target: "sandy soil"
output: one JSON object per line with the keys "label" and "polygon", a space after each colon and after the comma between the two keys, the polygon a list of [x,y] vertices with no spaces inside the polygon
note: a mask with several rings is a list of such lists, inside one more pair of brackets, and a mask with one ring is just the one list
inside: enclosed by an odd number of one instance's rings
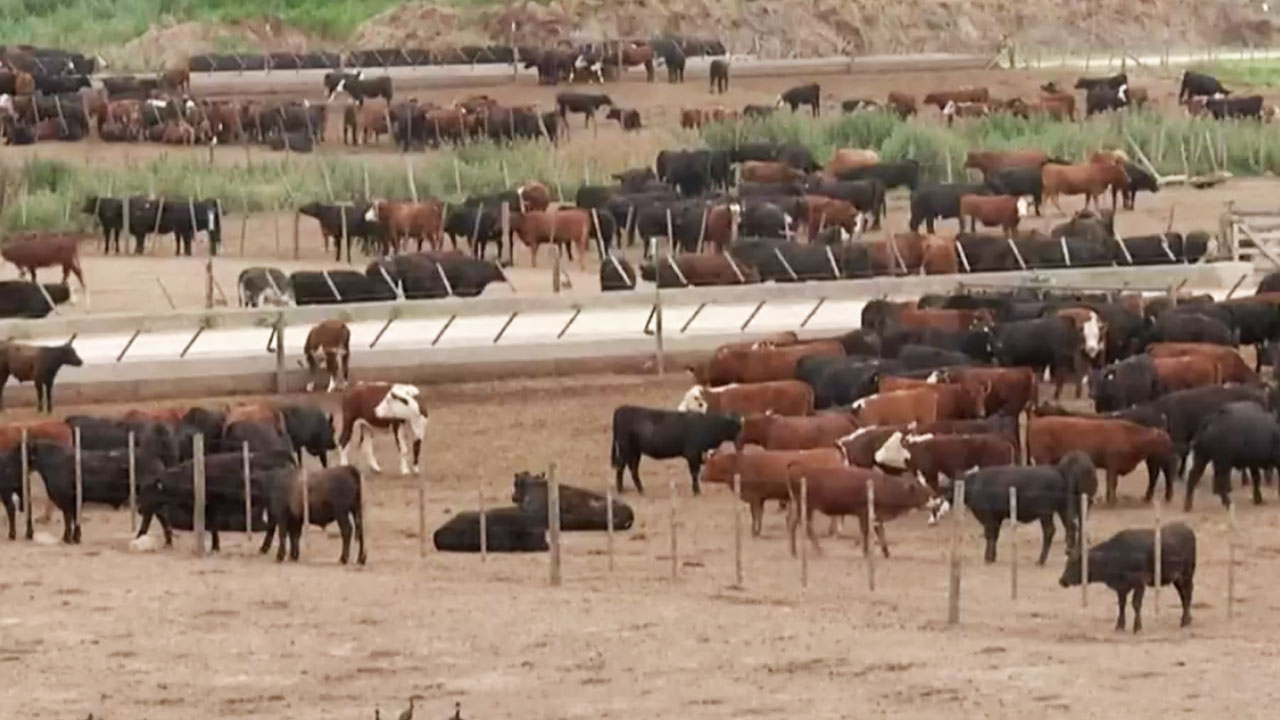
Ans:
{"label": "sandy soil", "polygon": [[[563,588],[547,587],[547,556],[418,556],[415,479],[370,477],[369,566],[340,568],[337,539],[314,530],[307,535],[302,564],[280,566],[253,553],[245,539],[230,534],[221,557],[192,559],[190,534],[179,534],[174,549],[147,556],[127,553],[128,512],[88,508],[82,547],[0,542],[6,569],[0,580],[0,662],[13,689],[0,697],[0,716],[37,718],[100,717],[371,718],[376,706],[393,718],[413,692],[426,696],[420,716],[444,718],[459,700],[466,718],[747,717],[880,717],[933,718],[944,712],[969,717],[1082,716],[1165,717],[1171,712],[1259,718],[1279,693],[1250,669],[1272,665],[1280,624],[1269,619],[1280,574],[1273,549],[1280,537],[1273,509],[1239,506],[1235,620],[1226,618],[1227,526],[1225,513],[1204,495],[1189,517],[1170,508],[1165,517],[1190,522],[1201,539],[1194,626],[1180,631],[1172,590],[1165,590],[1159,616],[1149,602],[1142,636],[1113,633],[1114,595],[1095,585],[1083,610],[1079,590],[1060,590],[1061,533],[1046,568],[1033,566],[1039,535],[1028,525],[1018,533],[1020,598],[1010,602],[1007,532],[995,566],[981,564],[981,531],[969,517],[961,524],[964,565],[962,625],[946,629],[947,528],[928,528],[921,512],[888,525],[893,558],[876,560],[876,591],[867,590],[865,563],[852,536],[823,540],[825,555],[811,558],[809,587],[801,589],[799,564],[787,552],[782,514],[769,510],[763,538],[745,540],[745,585],[733,588],[732,499],[726,488],[713,487],[694,500],[682,462],[644,462],[647,497],[625,496],[637,512],[636,526],[617,537],[614,571],[609,571],[603,534],[572,534],[565,539]],[[596,376],[566,381],[504,382],[431,388],[427,399],[433,418],[425,483],[428,533],[458,509],[505,502],[512,472],[555,464],[563,481],[600,489],[609,481],[608,436],[611,409],[621,402],[674,405],[685,381]],[[1091,513],[1091,538],[1151,522],[1152,512],[1140,504],[1141,480],[1123,480],[1121,504]],[[677,491],[679,577],[669,578],[669,481]],[[388,438],[377,446],[385,465],[395,456]]]}

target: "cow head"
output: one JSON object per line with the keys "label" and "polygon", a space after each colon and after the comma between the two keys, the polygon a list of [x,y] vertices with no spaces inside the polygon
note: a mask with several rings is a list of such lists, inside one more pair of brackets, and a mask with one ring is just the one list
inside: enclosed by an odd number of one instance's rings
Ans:
{"label": "cow head", "polygon": [[365,221],[370,222],[378,222],[378,217],[386,203],[384,200],[378,199],[373,202],[370,206],[364,217]]}
{"label": "cow head", "polygon": [[904,470],[908,468],[911,458],[911,453],[907,445],[902,431],[895,431],[874,454],[874,459],[877,464],[897,470]]}
{"label": "cow head", "polygon": [[514,474],[513,485],[512,503],[518,506],[523,504],[524,500],[531,496],[537,485],[541,482],[545,487],[546,477],[545,473],[533,474],[527,471],[522,471]]}
{"label": "cow head", "polygon": [[1091,312],[1088,319],[1081,327],[1084,343],[1084,351],[1089,358],[1096,360],[1103,349],[1104,331],[1105,329],[1102,322],[1096,313]]}
{"label": "cow head", "polygon": [[1128,88],[1127,84],[1121,84],[1117,90],[1116,96],[1118,101],[1121,105],[1128,105]]}
{"label": "cow head", "polygon": [[690,412],[705,413],[708,407],[706,395],[707,389],[702,385],[694,385],[687,392],[677,407],[677,410],[683,412]]}
{"label": "cow head", "polygon": [[[1076,586],[1080,585],[1082,579],[1081,560],[1081,556],[1078,548],[1068,548],[1067,561],[1062,574],[1059,579],[1060,586],[1064,588]],[[1090,576],[1094,574],[1092,570],[1094,563],[1090,563]]]}
{"label": "cow head", "polygon": [[1027,217],[1029,210],[1029,204],[1026,197],[1022,196],[1017,199],[1016,203],[1017,217],[1019,218],[1023,218]]}
{"label": "cow head", "polygon": [[[957,109],[957,103],[953,100],[949,100],[946,104],[942,111],[943,116],[947,117],[956,115]],[[924,100],[927,104],[929,101],[929,97]]]}

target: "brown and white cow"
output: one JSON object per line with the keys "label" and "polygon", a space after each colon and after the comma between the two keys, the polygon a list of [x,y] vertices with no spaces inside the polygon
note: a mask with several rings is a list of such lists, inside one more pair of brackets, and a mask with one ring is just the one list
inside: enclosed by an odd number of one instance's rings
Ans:
{"label": "brown and white cow", "polygon": [[[413,473],[418,473],[422,442],[425,437],[429,413],[418,404],[419,388],[409,384],[378,382],[359,382],[347,389],[342,401],[342,427],[339,439],[340,465],[346,465],[357,430],[370,470],[382,472],[374,455],[371,440],[364,432],[376,429],[389,429],[395,440],[400,458],[400,475],[409,475],[409,448],[412,448]],[[402,432],[408,435],[402,439]]]}
{"label": "brown and white cow", "polygon": [[683,412],[702,412],[735,413],[741,415],[759,414],[769,412],[787,416],[805,416],[811,414],[814,408],[814,392],[809,384],[796,380],[780,380],[748,384],[733,384],[715,388],[699,385],[692,386],[676,408]]}
{"label": "brown and white cow", "polygon": [[326,392],[332,392],[335,388],[346,389],[349,378],[350,330],[343,321],[336,319],[328,319],[311,328],[304,343],[304,351],[308,372],[307,392],[314,391],[315,377],[319,364],[323,359],[329,380]]}
{"label": "brown and white cow", "polygon": [[919,475],[935,492],[939,489],[938,476],[943,475],[953,481],[962,477],[965,472],[975,468],[1016,464],[1018,453],[1012,438],[996,434],[907,434],[896,432],[875,452],[875,460],[878,465]]}

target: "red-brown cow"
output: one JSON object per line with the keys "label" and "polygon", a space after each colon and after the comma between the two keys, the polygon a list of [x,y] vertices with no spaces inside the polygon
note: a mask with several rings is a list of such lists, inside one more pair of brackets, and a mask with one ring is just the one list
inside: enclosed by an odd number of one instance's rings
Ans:
{"label": "red-brown cow", "polygon": [[926,275],[955,274],[960,271],[960,264],[954,237],[942,237],[934,235],[925,235],[921,242],[922,252],[921,271]]}
{"label": "red-brown cow", "polygon": [[985,175],[1000,170],[1013,167],[1034,166],[1043,165],[1049,158],[1048,154],[1042,151],[969,151],[966,156],[964,168],[978,169]]}
{"label": "red-brown cow", "polygon": [[417,250],[421,253],[424,240],[428,241],[432,250],[439,251],[442,245],[443,207],[441,203],[430,199],[419,202],[403,202],[378,199],[374,202],[366,214],[365,221],[378,224],[384,253],[400,252],[403,248],[401,242],[407,238],[417,240]]}
{"label": "red-brown cow", "polygon": [[882,376],[879,381],[878,389],[881,394],[900,391],[923,389],[934,393],[938,397],[937,419],[976,419],[985,417],[988,387],[980,383],[949,383],[890,376]]}
{"label": "red-brown cow", "polygon": [[806,470],[814,470],[827,467],[843,467],[844,455],[834,447],[801,450],[779,451],[766,451],[746,449],[741,454],[727,447],[717,450],[709,456],[701,471],[700,482],[726,484],[732,491],[734,470],[740,474],[741,500],[750,506],[753,536],[761,535],[764,503],[771,500],[784,504],[788,503],[788,466],[793,464]]}
{"label": "red-brown cow", "polygon": [[881,161],[877,150],[849,148],[838,148],[833,154],[826,166],[826,172],[832,177],[836,177],[838,173],[857,168],[875,165]]}
{"label": "red-brown cow", "polygon": [[1216,359],[1198,355],[1175,357],[1151,357],[1156,371],[1157,381],[1162,392],[1166,393],[1209,385],[1220,385],[1223,381],[1221,367]]}
{"label": "red-brown cow", "polygon": [[796,380],[780,380],[778,381],[729,385],[718,388],[712,388],[702,385],[695,385],[686,394],[678,406],[678,411],[712,413],[735,413],[743,416],[771,411],[775,414],[789,416],[805,416],[813,413],[814,395],[812,388],[806,383]]}
{"label": "red-brown cow", "polygon": [[801,359],[808,357],[840,357],[845,355],[844,348],[838,341],[824,340],[778,346],[755,343],[747,347],[719,348],[706,363],[688,367],[698,384],[717,386],[738,383],[755,383],[796,378],[796,366]]}
{"label": "red-brown cow", "polygon": [[323,359],[329,381],[326,392],[331,392],[336,388],[345,389],[349,379],[350,331],[346,323],[338,319],[327,319],[311,328],[304,343],[304,355],[307,365],[308,375],[307,392],[313,391],[315,383],[314,378],[320,363]]}
{"label": "red-brown cow", "polygon": [[848,464],[866,468],[876,468],[875,454],[886,441],[896,432],[908,432],[910,425],[901,424],[861,427],[850,434],[839,439],[836,444],[844,454]]}
{"label": "red-brown cow", "polygon": [[804,180],[804,172],[793,168],[781,162],[765,161],[747,161],[739,164],[739,176],[741,181],[779,183],[794,182]]}
{"label": "red-brown cow", "polygon": [[575,208],[559,208],[551,210],[532,211],[512,214],[512,230],[530,250],[532,266],[536,266],[538,248],[545,243],[566,245],[571,259],[573,250],[577,248],[580,269],[585,269],[592,220],[589,211]]}
{"label": "red-brown cow", "polygon": [[[428,411],[419,404],[419,389],[413,385],[381,382],[358,382],[346,390],[342,400],[342,426],[339,439],[340,465],[348,464],[348,456],[357,432],[370,469],[380,474],[381,470],[373,453],[371,438],[364,433],[377,429],[389,429],[395,441],[400,456],[400,475],[409,475],[410,448],[412,448],[412,471],[416,474],[428,422]],[[402,439],[401,435],[406,429],[408,437]]]}
{"label": "red-brown cow", "polygon": [[1036,464],[1047,465],[1055,464],[1071,451],[1078,450],[1090,456],[1095,466],[1106,471],[1106,498],[1109,503],[1115,502],[1118,478],[1131,472],[1139,463],[1146,461],[1152,478],[1158,469],[1170,474],[1166,477],[1173,477],[1177,470],[1178,458],[1168,434],[1161,430],[1122,420],[1098,418],[1056,416],[1036,417],[1029,417],[1027,425],[1027,447],[1029,459]]}
{"label": "red-brown cow", "polygon": [[914,95],[896,91],[892,91],[888,93],[886,105],[894,112],[904,119],[917,113],[917,103]]}
{"label": "red-brown cow", "polygon": [[1128,177],[1123,166],[1106,163],[1088,163],[1072,165],[1048,164],[1044,165],[1041,170],[1043,201],[1052,203],[1059,212],[1063,212],[1059,202],[1059,195],[1086,195],[1086,210],[1091,203],[1098,209],[1098,197],[1108,188],[1122,192],[1128,186]]}
{"label": "red-brown cow", "polygon": [[[800,497],[802,481],[807,484],[807,517],[803,518],[808,536],[816,552],[822,552],[812,525],[812,516],[816,511],[833,518],[851,515],[858,517],[864,554],[870,553],[868,518],[868,484],[874,485],[875,532],[885,557],[890,556],[883,525],[913,509],[924,507],[937,496],[922,482],[915,478],[893,478],[877,471],[854,467],[814,468],[794,464],[790,467],[789,482],[792,499]],[[795,531],[801,519],[797,502],[790,502],[788,513],[788,524],[791,553],[796,554]]]}
{"label": "red-brown cow", "polygon": [[0,256],[17,267],[21,276],[30,275],[33,283],[37,282],[36,269],[44,267],[61,267],[63,273],[62,284],[67,284],[69,275],[74,275],[78,281],[81,288],[87,291],[79,261],[78,244],[88,236],[77,233],[56,233],[44,231],[16,233],[9,236],[0,249]]}
{"label": "red-brown cow", "polygon": [[959,203],[959,220],[963,228],[966,218],[970,223],[970,232],[977,232],[977,226],[980,221],[985,227],[1000,227],[1008,237],[1015,232],[1021,220],[1028,212],[1028,203],[1025,197],[1005,195],[987,196],[970,194],[961,196]]}
{"label": "red-brown cow", "polygon": [[1164,342],[1150,344],[1145,351],[1154,358],[1197,356],[1211,358],[1218,365],[1221,381],[1248,384],[1257,384],[1261,382],[1258,376],[1248,365],[1234,348],[1208,343],[1199,343]]}
{"label": "red-brown cow", "polygon": [[[761,281],[759,273],[755,267],[734,258],[728,254],[679,253],[674,256],[668,254],[663,256],[661,262],[672,268],[680,282],[680,286],[689,287],[717,285],[755,284]],[[664,277],[669,274],[662,270]]]}
{"label": "red-brown cow", "polygon": [[990,98],[990,92],[986,86],[966,86],[952,90],[932,92],[924,96],[923,103],[927,105],[935,105],[940,110],[944,110],[949,103],[959,103],[964,102],[975,103],[986,103]]}
{"label": "red-brown cow", "polygon": [[985,385],[988,389],[986,397],[986,415],[998,414],[1016,416],[1038,401],[1038,389],[1036,373],[1031,369],[1019,367],[1000,368],[990,367],[954,367],[938,373],[938,378],[958,383],[964,386]]}
{"label": "red-brown cow", "polygon": [[851,415],[839,412],[825,412],[806,417],[787,417],[769,413],[752,415],[745,418],[738,439],[739,444],[753,443],[769,450],[800,450],[834,446],[837,441],[856,430],[858,425]]}
{"label": "red-brown cow", "polygon": [[1008,436],[993,434],[968,435],[964,434],[905,434],[898,432],[888,438],[874,456],[878,465],[919,474],[934,492],[939,489],[938,476],[943,475],[952,480],[960,479],[967,471],[975,468],[1016,464],[1018,453],[1014,442]]}
{"label": "red-brown cow", "polygon": [[863,426],[935,422],[938,418],[938,393],[928,389],[913,389],[877,394],[858,399],[852,405],[853,413],[859,424]]}

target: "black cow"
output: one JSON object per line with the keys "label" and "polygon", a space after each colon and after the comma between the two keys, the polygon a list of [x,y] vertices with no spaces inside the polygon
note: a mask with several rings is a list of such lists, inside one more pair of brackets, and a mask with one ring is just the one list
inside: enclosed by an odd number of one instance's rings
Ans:
{"label": "black cow", "polygon": [[710,89],[711,93],[723,93],[727,92],[729,85],[729,62],[724,59],[718,58],[712,60],[709,67],[710,83]]}
{"label": "black cow", "polygon": [[162,422],[140,421],[131,421],[82,415],[71,415],[66,418],[67,425],[81,430],[81,449],[92,451],[128,451],[129,433],[133,432],[135,453],[140,456],[144,455],[157,459],[164,467],[174,466],[180,459],[175,432],[170,426]]}
{"label": "black cow", "polygon": [[877,393],[880,374],[890,374],[901,367],[900,362],[889,360],[883,361],[852,357],[810,356],[800,359],[796,367],[796,378],[805,382],[813,388],[815,399],[815,410],[849,405],[857,400]]}
{"label": "black cow", "polygon": [[322,409],[305,405],[289,403],[280,407],[288,436],[295,450],[298,467],[302,466],[303,450],[319,460],[321,466],[327,468],[327,452],[336,449],[333,416]]}
{"label": "black cow", "polygon": [[1070,319],[1058,316],[1005,323],[997,327],[993,347],[995,356],[1000,365],[1030,367],[1038,372],[1044,369],[1050,370],[1055,384],[1055,399],[1061,396],[1061,389],[1067,377],[1079,377],[1082,371],[1083,357],[1083,337],[1081,331]]}
{"label": "black cow", "polygon": [[[269,551],[275,532],[279,528],[280,539],[276,559],[278,563],[283,560],[287,542],[291,561],[299,560],[300,540],[304,519],[311,524],[322,528],[333,522],[338,524],[343,542],[339,562],[344,564],[348,563],[353,532],[359,545],[356,562],[362,565],[367,561],[363,529],[363,513],[360,471],[349,464],[307,473],[297,469],[276,471],[266,482],[269,499],[267,508],[268,522],[260,552],[264,554]],[[306,483],[307,513],[305,519],[302,511],[302,482]]]}
{"label": "black cow", "polygon": [[45,283],[40,286],[26,280],[2,280],[0,284],[0,318],[24,318],[37,319],[46,317],[53,310],[50,301],[56,306],[68,302],[73,297],[70,285]]}
{"label": "black cow", "polygon": [[[62,539],[64,543],[80,543],[81,529],[77,515],[74,454],[62,445],[38,440],[29,444],[29,466],[42,477],[49,498],[64,516],[64,531]],[[117,509],[129,502],[129,459],[127,450],[98,451],[82,450],[80,459],[82,471],[81,505],[103,504]],[[138,452],[135,456],[135,471],[139,484],[164,470],[159,458],[147,452]]]}
{"label": "black cow", "polygon": [[837,173],[837,179],[842,180],[865,180],[872,179],[880,181],[888,190],[902,186],[914,191],[920,186],[920,164],[914,158],[895,162],[883,162],[870,165],[842,170]]}
{"label": "black cow", "polygon": [[222,228],[220,202],[212,199],[199,200],[188,198],[128,198],[125,209],[128,213],[129,232],[135,238],[135,253],[141,254],[145,251],[144,241],[147,234],[173,234],[175,238],[175,254],[191,255],[194,238],[198,232],[205,232],[209,241],[211,253],[216,255],[221,239]]}
{"label": "black cow", "polygon": [[240,271],[237,281],[239,307],[260,307],[266,305],[278,306],[295,304],[288,278],[283,271],[272,267],[250,267]]}
{"label": "black cow", "polygon": [[725,151],[707,150],[693,150],[689,151],[661,151],[654,162],[659,179],[675,186],[686,198],[699,196],[712,187],[726,187],[731,177],[729,155]]}
{"label": "black cow", "polygon": [[955,331],[929,328],[930,329],[895,329],[884,333],[881,346],[881,355],[886,358],[897,357],[905,345],[921,345],[961,353],[980,362],[990,362],[993,356],[993,336],[988,328]]}
{"label": "black cow", "polygon": [[865,111],[877,110],[881,108],[880,102],[870,99],[848,99],[841,102],[841,109],[843,113],[855,113]]}
{"label": "black cow", "polygon": [[[606,498],[602,494],[563,484],[559,484],[560,528],[566,531],[580,531],[609,530]],[[547,517],[549,492],[545,473],[518,472],[514,476],[512,502],[520,506],[528,513],[535,516]],[[634,522],[633,510],[624,502],[615,498],[613,502],[613,530],[628,530]]]}
{"label": "black cow", "polygon": [[1225,88],[1218,79],[1212,76],[1187,69],[1182,77],[1179,91],[1178,102],[1183,103],[1195,97],[1212,97],[1220,95],[1227,96],[1232,92]]}
{"label": "black cow", "polygon": [[793,87],[780,94],[776,103],[776,107],[781,107],[785,104],[794,112],[802,105],[808,105],[811,109],[813,116],[818,116],[820,112],[820,86],[817,82]]}
{"label": "black cow", "polygon": [[1041,204],[1043,191],[1042,178],[1042,168],[1038,166],[1018,166],[1000,169],[988,174],[985,181],[992,194],[999,195],[1027,196],[1032,198],[1036,216],[1041,215]]}
{"label": "black cow", "polygon": [[258,454],[288,454],[292,460],[294,448],[286,429],[276,424],[252,420],[239,420],[229,423],[225,428],[221,440],[211,448],[215,451],[224,452],[242,451],[242,447],[247,444],[250,452]]}
{"label": "black cow", "polygon": [[783,282],[801,282],[809,280],[832,280],[844,277],[844,259],[841,249],[817,244],[802,245],[775,238],[743,237],[729,247],[729,251],[735,260],[758,271],[762,282],[768,281]]}
{"label": "black cow", "polygon": [[[997,558],[997,546],[1002,523],[1010,518],[1009,492],[1012,487],[1018,496],[1017,521],[1023,523],[1039,520],[1042,528],[1042,545],[1037,564],[1043,565],[1046,561],[1055,531],[1054,516],[1059,518],[1066,534],[1066,545],[1068,549],[1076,546],[1078,506],[1081,493],[1092,495],[1097,486],[1094,465],[1086,454],[1075,451],[1067,454],[1054,466],[1025,467],[1021,466],[989,467],[970,472],[965,477],[964,503],[984,528],[985,544],[984,561],[992,564]],[[932,502],[931,523],[936,522],[955,501],[955,483],[944,485],[942,502]]]}
{"label": "black cow", "polygon": [[82,75],[53,75],[41,73],[32,74],[36,90],[47,95],[53,95],[65,93],[75,93],[82,88],[91,88],[91,83],[89,77]]}
{"label": "black cow", "polygon": [[1259,505],[1263,502],[1260,487],[1260,476],[1263,471],[1270,473],[1280,467],[1280,424],[1273,413],[1250,401],[1224,403],[1214,414],[1205,420],[1193,438],[1194,461],[1188,475],[1184,508],[1189,513],[1192,507],[1195,487],[1208,464],[1213,463],[1213,492],[1219,496],[1224,506],[1230,505],[1230,474],[1232,469],[1248,470],[1252,482],[1253,502]]}
{"label": "black cow", "polygon": [[748,119],[755,118],[765,118],[774,114],[777,108],[774,106],[769,106],[749,104],[744,106],[742,113],[743,117]]}
{"label": "black cow", "polygon": [[637,280],[634,267],[622,256],[610,252],[608,256],[601,262],[600,273],[601,292],[635,289]]}
{"label": "black cow", "polygon": [[[1125,630],[1125,603],[1131,591],[1134,615],[1133,630],[1136,634],[1142,629],[1141,610],[1145,587],[1155,585],[1155,532],[1151,527],[1122,530],[1109,539],[1089,548],[1087,582],[1101,582],[1116,592],[1118,600],[1117,630]],[[1196,540],[1193,530],[1183,523],[1177,522],[1161,526],[1160,585],[1172,584],[1178,593],[1182,608],[1180,626],[1185,627],[1191,624],[1191,610],[1196,562]],[[1078,550],[1070,553],[1059,583],[1063,588],[1079,585],[1084,579]]]}
{"label": "black cow", "polygon": [[354,73],[340,72],[325,73],[324,84],[328,92],[327,100],[331,102],[336,93],[345,91],[358,105],[362,106],[365,99],[375,97],[384,97],[389,104],[393,98],[393,87],[391,78],[387,75],[365,78],[361,70]]}
{"label": "black cow", "polygon": [[107,197],[89,196],[82,203],[81,212],[93,216],[98,222],[104,236],[104,255],[109,253],[113,240],[115,247],[115,253],[120,253],[119,237],[123,226],[123,204],[120,199]]}
{"label": "black cow", "polygon": [[645,455],[655,459],[668,459],[683,457],[688,464],[694,494],[700,494],[699,473],[705,453],[725,442],[735,440],[741,429],[741,420],[733,416],[683,412],[624,405],[614,410],[611,450],[611,463],[616,473],[616,486],[619,493],[623,493],[623,471],[628,467],[637,492],[643,494],[643,486],[638,474],[641,457]]}
{"label": "black cow", "polygon": [[1133,265],[1147,265],[1173,263],[1196,263],[1207,254],[1209,245],[1212,239],[1206,231],[1193,231],[1185,235],[1175,232],[1123,237],[1120,241],[1126,248]]}
{"label": "black cow", "polygon": [[[1088,211],[1077,212],[1071,219],[1052,228],[1048,238],[1051,242],[1034,245],[1034,240],[1028,243],[1025,255],[1032,256],[1026,258],[1029,265],[1033,264],[1033,256],[1037,266],[1086,266],[1109,265],[1122,259],[1122,254],[1114,245],[1114,210],[1107,209],[1098,214]],[[1067,250],[1064,257],[1062,248],[1064,238]],[[1036,238],[1034,231],[1030,237]]]}
{"label": "black cow", "polygon": [[1224,405],[1236,402],[1252,402],[1264,408],[1269,405],[1266,396],[1261,389],[1244,386],[1205,386],[1167,393],[1152,403],[1167,418],[1169,435],[1180,458],[1179,473],[1183,471],[1192,440],[1202,425]]}
{"label": "black cow", "polygon": [[879,229],[886,214],[885,191],[885,184],[877,178],[862,180],[838,181],[829,181],[818,175],[813,175],[805,184],[805,193],[843,200],[853,205],[856,209],[873,217],[872,228]]}
{"label": "black cow", "polygon": [[897,354],[897,358],[904,370],[913,371],[926,371],[949,367],[975,364],[973,358],[962,352],[925,345],[915,344],[905,344],[900,347]]}
{"label": "black cow", "polygon": [[358,271],[340,269],[327,271],[298,271],[291,274],[288,281],[297,305],[330,304],[353,302],[391,301],[397,298],[393,290],[382,280],[374,281]]}
{"label": "black cow", "polygon": [[[912,191],[910,199],[910,214],[909,227],[912,232],[918,232],[920,225],[924,224],[928,233],[933,234],[935,230],[934,221],[939,218],[958,218],[960,197],[969,194],[988,195],[989,191],[984,183],[953,183],[951,184],[931,184],[922,186]],[[962,222],[960,230],[964,230]]]}
{"label": "black cow", "polygon": [[433,299],[446,297],[451,294],[441,270],[435,262],[421,254],[410,253],[378,259],[368,265],[364,274],[374,283],[385,283],[407,299]]}
{"label": "black cow", "polygon": [[1236,343],[1235,333],[1227,326],[1216,318],[1194,312],[1184,312],[1172,307],[1158,316],[1147,334],[1147,342],[1201,342],[1234,347]]}
{"label": "black cow", "polygon": [[614,104],[611,98],[606,94],[593,94],[574,92],[561,92],[556,95],[556,104],[559,117],[567,123],[567,113],[584,114],[584,127],[588,127],[598,109],[605,106],[610,106]]}
{"label": "black cow", "polygon": [[1115,89],[1128,85],[1127,73],[1120,73],[1114,76],[1093,78],[1082,77],[1078,79],[1073,88],[1088,91],[1100,87]]}
{"label": "black cow", "polygon": [[657,52],[661,55],[663,62],[667,69],[669,83],[683,83],[685,78],[686,58],[685,52],[678,44],[658,42],[654,47]]}
{"label": "black cow", "polygon": [[[1134,163],[1125,161],[1125,170],[1129,181],[1122,191],[1123,208],[1127,210],[1134,210],[1136,195],[1140,191],[1159,192],[1159,184],[1156,178],[1144,168]],[[1116,201],[1117,189],[1113,186],[1111,191],[1112,197],[1112,207],[1116,207]]]}
{"label": "black cow", "polygon": [[[500,259],[502,252],[502,230],[500,206],[469,198],[463,205],[449,208],[443,227],[445,233],[449,235],[453,247],[457,248],[458,237],[466,238],[474,256],[478,258],[485,258],[488,243],[494,243],[497,247],[497,254]],[[514,240],[509,238],[513,248]]]}
{"label": "black cow", "polygon": [[645,167],[624,170],[612,175],[613,179],[617,181],[623,193],[635,193],[644,192],[650,189],[650,183],[659,180],[653,168]]}
{"label": "black cow", "polygon": [[776,161],[795,169],[808,173],[818,171],[821,167],[808,146],[795,142],[785,142],[777,146],[775,156]]}
{"label": "black cow", "polygon": [[[524,508],[512,506],[487,509],[485,514],[486,528],[486,548],[488,552],[510,553],[519,552],[539,552],[548,550],[546,536],[547,517],[545,512],[540,516],[526,512]],[[443,552],[464,552],[475,553],[480,551],[480,513],[475,511],[465,511],[459,513],[440,526],[433,534],[433,543],[436,549]]]}
{"label": "black cow", "polygon": [[1214,118],[1219,120],[1231,118],[1246,118],[1261,119],[1263,110],[1263,97],[1259,95],[1222,98],[1210,98],[1205,101],[1205,106]]}
{"label": "black cow", "polygon": [[1145,355],[1139,355],[1113,364],[1091,374],[1090,391],[1099,412],[1107,412],[1116,411],[1153,400],[1159,397],[1161,393],[1155,366],[1150,357]]}
{"label": "black cow", "polygon": [[1089,89],[1086,94],[1086,116],[1091,116],[1098,113],[1121,109],[1128,106],[1128,85],[1123,85],[1116,87],[1112,87],[1107,84]]}
{"label": "black cow", "polygon": [[424,253],[429,257],[442,269],[454,296],[459,297],[475,297],[481,294],[490,283],[501,282],[510,283],[499,263],[492,261],[446,254]]}
{"label": "black cow", "polygon": [[268,148],[274,151],[285,151],[303,153],[309,153],[313,150],[315,140],[310,132],[303,130],[272,135],[267,141]]}

